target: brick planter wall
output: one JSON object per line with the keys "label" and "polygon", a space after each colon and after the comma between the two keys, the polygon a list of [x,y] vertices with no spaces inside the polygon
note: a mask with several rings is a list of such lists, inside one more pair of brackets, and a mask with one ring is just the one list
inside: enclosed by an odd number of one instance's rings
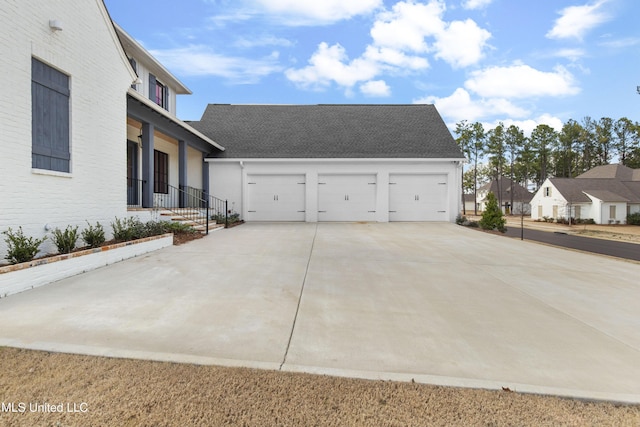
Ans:
{"label": "brick planter wall", "polygon": [[133,241],[118,243],[97,248],[84,250],[68,254],[58,255],[18,264],[0,267],[0,298],[54,282],[72,276],[166,247],[173,245],[173,234],[169,233],[159,236],[150,237]]}

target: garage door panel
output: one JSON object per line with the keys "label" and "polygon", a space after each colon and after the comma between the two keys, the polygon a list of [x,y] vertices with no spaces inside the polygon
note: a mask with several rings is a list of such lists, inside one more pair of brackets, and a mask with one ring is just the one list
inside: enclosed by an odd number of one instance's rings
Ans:
{"label": "garage door panel", "polygon": [[446,175],[435,175],[417,174],[411,175],[391,174],[390,178],[389,193],[389,221],[447,221],[447,211],[449,189]]}
{"label": "garage door panel", "polygon": [[305,197],[306,187],[304,175],[248,175],[248,204],[247,221],[305,221]]}
{"label": "garage door panel", "polygon": [[318,217],[320,221],[375,221],[376,197],[376,176],[372,174],[365,175],[319,175],[318,188]]}

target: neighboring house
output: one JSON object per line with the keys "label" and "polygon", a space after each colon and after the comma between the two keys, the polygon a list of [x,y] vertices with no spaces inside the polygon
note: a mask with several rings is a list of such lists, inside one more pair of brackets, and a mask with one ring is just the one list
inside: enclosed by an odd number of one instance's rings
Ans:
{"label": "neighboring house", "polygon": [[[117,216],[126,216],[127,210],[124,177],[126,173],[126,93],[136,76],[125,55],[111,20],[102,0],[66,1],[4,0],[0,9],[0,74],[3,80],[3,92],[0,103],[0,231],[22,227],[26,235],[41,237],[54,227],[64,228],[68,225],[86,225],[85,220],[107,224]],[[5,235],[0,237],[0,260],[6,253]],[[46,252],[54,246],[48,241],[43,247]]]}
{"label": "neighboring house", "polygon": [[[176,95],[191,94],[190,90],[119,26],[114,25],[128,59],[138,76],[136,83],[129,88],[127,94],[127,205],[131,208],[178,207],[194,206],[194,201],[205,199],[209,196],[209,168],[204,162],[205,156],[225,149],[186,123],[176,117]],[[142,211],[136,211],[139,216]]]}
{"label": "neighboring house", "polygon": [[211,166],[211,192],[230,201],[230,206],[248,221],[453,221],[461,208],[461,166],[464,158],[443,121],[433,105],[224,105],[210,104],[200,120],[192,125],[211,138],[224,144],[227,149],[207,159]]}
{"label": "neighboring house", "polygon": [[[489,192],[493,192],[501,205],[502,213],[509,214],[515,214],[519,215],[523,213],[527,215],[531,212],[531,207],[530,203],[533,196],[526,188],[506,177],[501,177],[499,181],[495,179],[477,189],[477,202],[479,211],[484,211],[486,207],[486,198]],[[513,196],[513,207],[511,204]]]}
{"label": "neighboring house", "polygon": [[532,219],[555,218],[592,219],[598,224],[625,223],[628,214],[640,212],[640,169],[632,169],[622,165],[616,164],[596,167],[575,178],[550,178],[545,181],[532,200]]}

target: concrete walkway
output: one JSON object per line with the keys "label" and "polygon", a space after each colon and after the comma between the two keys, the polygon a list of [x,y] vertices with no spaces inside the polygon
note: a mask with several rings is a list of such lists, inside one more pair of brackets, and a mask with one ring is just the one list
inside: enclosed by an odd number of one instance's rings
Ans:
{"label": "concrete walkway", "polygon": [[183,246],[172,247],[0,300],[0,345],[110,356],[278,369],[377,379],[412,380],[444,385],[481,387],[640,403],[640,265],[506,238],[443,223],[336,224],[253,224],[220,231]]}

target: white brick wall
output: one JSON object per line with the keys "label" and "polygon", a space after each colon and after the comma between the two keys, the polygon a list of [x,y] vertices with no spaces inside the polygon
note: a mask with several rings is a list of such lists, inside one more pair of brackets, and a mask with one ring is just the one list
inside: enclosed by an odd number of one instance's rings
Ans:
{"label": "white brick wall", "polygon": [[[26,234],[39,237],[45,235],[44,224],[62,228],[68,225],[86,225],[85,221],[99,221],[110,231],[109,224],[115,216],[124,217],[126,212],[126,92],[133,79],[118,44],[101,0],[63,0],[52,2],[37,0],[4,0],[0,12],[0,24],[3,30],[0,34],[0,75],[3,79],[3,95],[0,99],[0,212],[0,231],[22,226]],[[40,172],[31,169],[31,59],[32,55],[70,76],[71,103],[71,172],[67,174]],[[64,26],[62,31],[54,32],[48,26],[50,18],[60,20]],[[0,258],[4,258],[6,247],[3,234],[0,239]],[[43,248],[45,252],[53,251],[53,245],[49,241]]]}

